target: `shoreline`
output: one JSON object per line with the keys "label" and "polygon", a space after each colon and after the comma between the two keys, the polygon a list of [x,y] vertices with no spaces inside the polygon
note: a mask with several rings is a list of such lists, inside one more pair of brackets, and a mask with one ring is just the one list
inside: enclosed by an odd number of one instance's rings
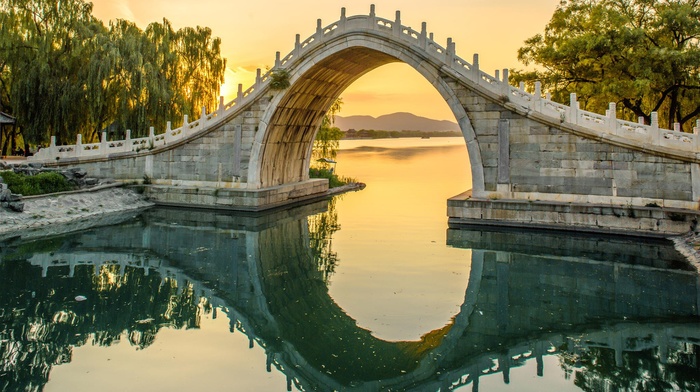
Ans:
{"label": "shoreline", "polygon": [[[101,226],[117,224],[136,217],[143,210],[157,205],[146,199],[137,189],[116,182],[87,189],[36,196],[23,197],[21,201],[25,203],[25,211],[20,213],[0,209],[0,242],[17,239],[32,239],[62,234]],[[691,231],[682,236],[666,237],[695,270],[700,274],[700,234]],[[356,182],[329,189],[323,197],[331,197],[345,193],[364,189],[367,184]]]}

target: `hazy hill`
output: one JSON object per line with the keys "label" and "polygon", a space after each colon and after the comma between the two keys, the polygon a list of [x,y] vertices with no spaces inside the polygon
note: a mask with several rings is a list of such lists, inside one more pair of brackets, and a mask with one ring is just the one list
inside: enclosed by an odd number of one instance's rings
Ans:
{"label": "hazy hill", "polygon": [[343,131],[350,129],[361,130],[361,129],[372,130],[399,131],[410,130],[431,132],[438,131],[460,131],[459,127],[457,123],[445,120],[436,120],[418,116],[410,113],[395,113],[376,117],[359,115],[346,117],[335,115],[335,125]]}

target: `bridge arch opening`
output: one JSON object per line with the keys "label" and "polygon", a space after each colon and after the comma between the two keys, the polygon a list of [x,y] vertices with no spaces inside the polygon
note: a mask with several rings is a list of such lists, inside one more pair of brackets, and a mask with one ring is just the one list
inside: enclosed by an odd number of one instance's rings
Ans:
{"label": "bridge arch opening", "polygon": [[484,175],[479,148],[471,122],[454,91],[440,75],[440,67],[418,53],[407,49],[397,42],[389,42],[385,39],[368,36],[344,38],[327,43],[296,63],[289,69],[291,86],[287,89],[272,95],[269,107],[262,117],[251,155],[248,183],[250,187],[260,189],[309,180],[308,171],[310,165],[313,142],[324,115],[337,98],[360,77],[383,65],[399,62],[408,64],[432,84],[447,103],[462,131],[469,155],[473,192],[478,193],[484,190]]}

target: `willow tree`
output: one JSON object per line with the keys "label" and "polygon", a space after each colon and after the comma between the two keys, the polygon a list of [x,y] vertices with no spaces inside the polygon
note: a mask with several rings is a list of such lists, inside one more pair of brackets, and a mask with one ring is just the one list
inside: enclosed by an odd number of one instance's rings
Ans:
{"label": "willow tree", "polygon": [[550,92],[555,100],[567,103],[569,93],[576,92],[586,110],[603,113],[609,102],[616,102],[622,110],[622,116],[629,119],[644,118],[649,125],[652,112],[659,112],[661,126],[672,128],[674,123],[680,123],[686,131],[692,130],[692,122],[700,113],[700,0],[564,0],[558,6],[544,32],[528,39],[518,53],[518,59],[526,65],[535,64],[538,70],[511,72],[511,82],[525,81],[531,84],[538,80],[543,81],[543,87]]}
{"label": "willow tree", "polygon": [[2,51],[5,62],[2,78],[7,90],[7,103],[3,105],[15,116],[26,142],[45,143],[52,134],[62,141],[83,130],[87,123],[85,111],[79,110],[85,103],[84,83],[79,78],[85,74],[89,47],[83,44],[102,30],[102,25],[91,14],[93,5],[75,0],[60,1],[40,0],[2,0],[0,22],[2,26]]}
{"label": "willow tree", "polygon": [[[312,155],[312,159],[316,160],[323,159],[328,159],[332,160],[336,158],[339,146],[339,142],[343,135],[342,131],[337,127],[334,126],[335,116],[340,110],[343,103],[342,98],[338,98],[333,103],[323,118],[322,122],[313,144]],[[325,167],[326,165],[320,165]]]}
{"label": "willow tree", "polygon": [[174,103],[181,113],[197,113],[205,106],[209,112],[213,110],[218,106],[218,94],[220,87],[224,80],[226,60],[221,57],[221,42],[220,38],[213,37],[211,29],[198,26],[194,28],[187,27],[179,30],[176,35],[176,51],[178,62],[174,80],[177,84],[176,93],[174,97]]}
{"label": "willow tree", "polygon": [[144,135],[149,126],[163,128],[168,120],[178,121],[185,114],[198,115],[201,107],[206,106],[210,112],[215,106],[225,70],[225,59],[221,58],[220,39],[212,37],[211,30],[199,27],[174,30],[169,22],[152,23],[143,31],[131,22],[120,20],[110,22],[109,28],[92,16],[92,5],[81,0],[0,0],[0,109],[14,116],[25,141],[34,144],[46,144],[51,135],[55,135],[59,144],[73,141],[79,132],[85,141],[95,141],[104,129],[118,129],[121,137],[125,129],[133,129],[135,135]]}

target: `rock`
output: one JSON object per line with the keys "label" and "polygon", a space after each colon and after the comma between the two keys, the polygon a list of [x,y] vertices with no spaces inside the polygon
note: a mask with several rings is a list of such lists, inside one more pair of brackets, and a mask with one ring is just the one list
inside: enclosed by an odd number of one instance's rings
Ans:
{"label": "rock", "polygon": [[25,203],[21,202],[10,202],[8,206],[9,209],[16,212],[23,212]]}
{"label": "rock", "polygon": [[100,181],[96,178],[85,178],[84,183],[88,186],[94,186],[98,184],[99,182]]}
{"label": "rock", "polygon": [[43,168],[43,164],[41,163],[32,162],[28,164],[30,168],[39,169]]}
{"label": "rock", "polygon": [[[12,195],[11,191],[8,189],[3,189],[1,190],[0,191],[0,202],[5,202],[10,201],[10,199]],[[5,185],[7,184],[2,184]]]}
{"label": "rock", "polygon": [[86,176],[87,175],[87,171],[81,168],[71,168],[73,169],[69,169],[68,172],[71,172],[74,178],[82,178]]}

